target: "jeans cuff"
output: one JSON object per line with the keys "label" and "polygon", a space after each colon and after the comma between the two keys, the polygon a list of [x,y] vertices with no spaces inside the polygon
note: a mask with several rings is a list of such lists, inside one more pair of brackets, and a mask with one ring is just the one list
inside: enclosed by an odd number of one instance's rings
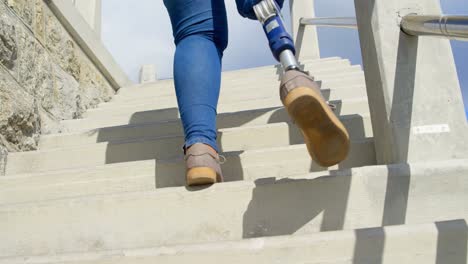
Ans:
{"label": "jeans cuff", "polygon": [[214,150],[215,148],[216,152],[220,153],[218,146],[216,141],[207,139],[208,138],[197,137],[199,138],[194,138],[186,141],[184,147],[184,149],[186,149],[191,146],[198,143],[202,143],[211,146]]}

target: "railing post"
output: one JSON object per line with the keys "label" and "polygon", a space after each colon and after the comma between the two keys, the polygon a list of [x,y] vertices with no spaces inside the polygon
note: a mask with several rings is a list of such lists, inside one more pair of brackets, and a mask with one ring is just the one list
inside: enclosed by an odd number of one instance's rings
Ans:
{"label": "railing post", "polygon": [[440,14],[441,10],[439,0],[400,0],[396,1],[382,0],[355,0],[355,4],[365,73],[376,147],[377,160],[381,164],[442,160],[468,157],[468,133],[461,92],[450,43],[448,40],[429,37],[413,37],[401,32],[399,23],[402,17],[408,14]]}
{"label": "railing post", "polygon": [[[290,5],[293,35],[293,39],[296,40],[299,32],[300,26],[300,18],[315,18],[315,13],[314,0],[290,0]],[[312,59],[316,59],[320,58],[319,45],[318,40],[317,31],[315,26],[309,26],[304,28],[304,32],[300,35],[303,36],[300,52],[299,60]]]}
{"label": "railing post", "polygon": [[102,4],[101,0],[72,0],[75,6],[83,17],[88,23],[94,31],[99,38],[101,34],[101,22]]}
{"label": "railing post", "polygon": [[154,82],[157,80],[156,73],[156,65],[152,64],[145,64],[147,65],[142,65],[140,72],[140,84],[142,84]]}

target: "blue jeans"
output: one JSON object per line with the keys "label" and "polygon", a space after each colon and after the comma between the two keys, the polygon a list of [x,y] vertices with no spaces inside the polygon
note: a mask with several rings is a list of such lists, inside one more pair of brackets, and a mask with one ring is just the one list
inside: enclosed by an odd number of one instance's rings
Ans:
{"label": "blue jeans", "polygon": [[[185,149],[196,143],[203,143],[213,147],[218,153],[216,123],[217,107],[220,90],[222,59],[223,53],[228,44],[228,30],[226,12],[224,0],[163,0],[170,16],[176,48],[174,63],[174,77],[177,100],[185,135]],[[261,0],[236,0],[239,13],[243,16],[252,19],[256,19],[252,7]]]}

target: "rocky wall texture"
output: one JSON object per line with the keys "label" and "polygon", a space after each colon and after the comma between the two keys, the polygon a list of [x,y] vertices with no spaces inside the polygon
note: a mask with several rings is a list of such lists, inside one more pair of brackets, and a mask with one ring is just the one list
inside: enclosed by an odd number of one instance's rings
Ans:
{"label": "rocky wall texture", "polygon": [[7,157],[8,153],[5,147],[0,146],[0,176],[5,174],[6,168]]}
{"label": "rocky wall texture", "polygon": [[80,118],[86,109],[95,107],[101,102],[110,100],[114,93],[113,89],[68,33],[43,0],[0,0],[0,147],[9,151],[21,151],[36,150],[40,134],[55,133],[61,132],[60,120]]}

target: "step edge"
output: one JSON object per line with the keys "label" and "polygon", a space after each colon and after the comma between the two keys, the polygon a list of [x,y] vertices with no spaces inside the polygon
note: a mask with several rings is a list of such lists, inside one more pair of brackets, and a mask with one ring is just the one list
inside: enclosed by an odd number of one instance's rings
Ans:
{"label": "step edge", "polygon": [[[61,121],[61,124],[65,126],[71,123],[71,124],[79,122],[87,121],[96,120],[96,118],[102,118],[102,116],[97,116],[99,117],[86,117],[78,119],[69,120],[65,120]],[[361,97],[357,98],[349,99],[335,100],[331,100],[336,102],[338,101],[345,102],[360,102],[365,103],[363,102],[368,102],[368,98],[366,97]],[[250,110],[231,111],[221,112],[217,114],[232,114],[238,112],[242,112],[258,110],[259,109],[248,109]],[[161,109],[157,109],[145,111],[146,112],[154,111],[156,110],[160,111],[161,110],[167,109],[169,108],[165,108]],[[267,107],[270,108],[280,108],[283,106],[273,106],[271,107]],[[115,125],[118,126],[124,126],[129,124],[122,124],[120,125]],[[144,122],[140,123],[137,124],[150,123],[152,122],[150,122]],[[95,128],[93,129],[106,128],[104,127],[97,127],[99,128]],[[75,132],[83,132],[79,130],[78,130]],[[163,120],[166,121],[171,121],[172,119],[170,120]],[[260,101],[258,100],[252,100],[255,101]],[[360,113],[355,113],[358,114],[362,114]]]}
{"label": "step edge", "polygon": [[355,241],[357,234],[362,233],[369,237],[382,236],[386,238],[406,236],[410,237],[419,234],[428,233],[439,234],[438,226],[442,225],[446,228],[450,228],[451,233],[457,230],[461,232],[466,232],[466,225],[468,219],[462,218],[436,222],[426,222],[418,224],[408,224],[389,226],[322,232],[311,234],[297,234],[236,240],[224,240],[213,242],[182,244],[177,244],[155,247],[110,250],[105,251],[80,252],[55,255],[27,256],[20,256],[0,258],[0,264],[6,263],[11,264],[27,263],[31,264],[48,263],[52,264],[57,263],[68,263],[82,261],[96,261],[108,258],[116,258],[166,257],[189,254],[202,254],[228,251],[232,249],[252,254],[257,253],[266,248],[274,249],[277,248],[293,248],[310,247],[320,244],[329,244],[338,241],[348,240]]}
{"label": "step edge", "polygon": [[[42,135],[40,139],[48,139],[57,137],[76,136],[85,136],[85,134],[95,133],[99,133],[99,130],[117,129],[132,128],[137,128],[141,127],[141,128],[153,126],[161,124],[161,126],[174,123],[179,123],[181,119],[175,119],[171,120],[154,122],[143,123],[131,124],[115,126],[99,128],[89,130],[73,132],[69,132],[52,134]],[[348,120],[357,119],[361,117],[364,118],[370,118],[370,114],[366,113],[361,115],[357,114],[348,115],[340,116],[339,119],[342,120]],[[277,109],[284,108],[279,106],[278,108],[269,110],[273,111]],[[223,128],[226,129],[234,129],[232,128]],[[260,124],[255,126],[261,126]],[[277,122],[280,123],[282,122]]]}
{"label": "step edge", "polygon": [[189,192],[185,186],[164,188],[150,191],[134,191],[71,197],[51,199],[44,201],[35,201],[0,205],[0,210],[8,212],[18,210],[22,207],[26,208],[31,207],[51,206],[55,203],[81,203],[103,199],[108,200],[113,199],[117,197],[121,199],[125,196],[129,198],[150,196],[153,198],[163,197],[167,195],[181,198],[182,195],[188,199],[192,196],[198,196],[215,195],[216,192],[235,192],[239,190],[255,188],[259,186],[288,185],[293,182],[317,179],[327,179],[341,177],[406,177],[409,170],[413,178],[416,175],[422,178],[428,175],[442,175],[452,173],[468,172],[468,159],[455,159],[428,163],[424,162],[406,164],[408,163],[380,165],[372,165],[348,169],[324,171],[302,174],[302,178],[272,182],[268,181],[237,181],[214,185],[207,189],[200,187],[190,189],[197,190],[204,190],[200,192]]}
{"label": "step edge", "polygon": [[[31,155],[35,154],[46,153],[55,151],[76,150],[83,149],[87,148],[91,146],[96,146],[94,147],[109,145],[116,145],[138,143],[150,141],[173,140],[183,138],[185,137],[182,135],[175,136],[169,135],[165,135],[165,136],[145,137],[136,138],[132,139],[123,139],[114,141],[98,142],[90,144],[80,145],[71,145],[61,148],[41,149],[33,151],[21,152],[15,152],[9,153],[9,158],[12,158],[16,156],[27,155]],[[242,131],[246,131],[250,129],[266,129],[271,128],[282,127],[288,124],[287,122],[279,122],[277,123],[266,124],[260,125],[255,125],[243,127],[225,128],[218,130],[218,133],[237,132]],[[351,142],[360,142],[361,139],[352,139]]]}
{"label": "step edge", "polygon": [[[137,161],[133,161],[114,163],[98,165],[94,165],[81,167],[73,167],[55,170],[32,172],[9,174],[1,178],[4,179],[22,177],[28,178],[31,177],[40,177],[40,175],[54,174],[65,173],[72,171],[88,170],[99,169],[104,169],[107,167],[116,166],[116,165],[124,167],[141,162],[142,163],[149,162],[155,162],[155,160],[141,160]],[[245,156],[266,152],[274,151],[281,151],[301,149],[306,149],[306,144],[294,144],[296,145],[291,145],[276,147],[272,147],[253,149],[246,150],[240,155]],[[352,140],[352,144],[366,145],[367,144],[374,144],[374,137],[370,137],[357,140]],[[183,159],[180,155],[180,157],[171,157],[157,160],[158,163],[174,163],[183,161]],[[239,151],[231,151],[229,152],[225,152],[222,154],[228,157],[233,156]],[[35,152],[36,155],[40,154],[40,152]],[[51,151],[57,151],[55,148]]]}

